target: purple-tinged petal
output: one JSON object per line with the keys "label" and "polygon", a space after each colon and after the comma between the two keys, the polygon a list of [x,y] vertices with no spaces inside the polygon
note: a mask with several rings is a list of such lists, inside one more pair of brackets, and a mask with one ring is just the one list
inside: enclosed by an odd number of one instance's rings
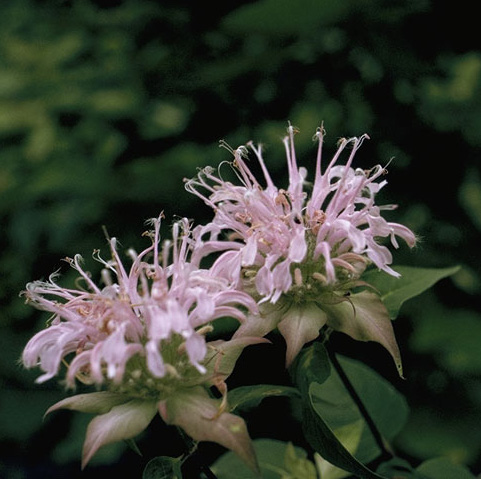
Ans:
{"label": "purple-tinged petal", "polygon": [[203,360],[207,352],[207,348],[205,340],[205,337],[200,334],[194,333],[185,341],[186,349],[187,353],[190,361],[197,369],[200,373],[204,374],[206,371],[205,367],[198,363]]}
{"label": "purple-tinged petal", "polygon": [[265,302],[259,305],[259,314],[251,314],[247,315],[245,320],[239,327],[234,334],[233,338],[248,337],[262,337],[275,329],[282,318],[282,314],[285,309],[282,304],[278,303],[275,304],[271,303]]}
{"label": "purple-tinged petal", "polygon": [[148,341],[145,347],[147,359],[147,364],[150,371],[155,377],[163,377],[166,371],[164,362],[159,350],[159,341],[152,339]]}
{"label": "purple-tinged petal", "polygon": [[274,293],[270,301],[275,304],[281,295],[289,290],[292,284],[292,276],[290,272],[290,268],[291,262],[288,260],[284,260],[284,261],[276,265],[272,273],[274,285]]}
{"label": "purple-tinged petal", "polygon": [[82,459],[82,470],[99,448],[105,445],[122,440],[133,438],[142,432],[149,424],[157,412],[157,401],[151,400],[133,399],[127,402],[113,407],[108,413],[97,416],[89,423],[83,448]]}
{"label": "purple-tinged petal", "polygon": [[76,395],[63,399],[52,406],[46,411],[45,415],[60,409],[67,409],[86,413],[97,414],[104,414],[110,411],[115,406],[128,402],[130,398],[122,394],[106,391],[101,391]]}
{"label": "purple-tinged petal", "polygon": [[253,235],[248,237],[245,245],[242,249],[242,266],[249,266],[254,264],[256,258],[257,252],[257,235]]}
{"label": "purple-tinged petal", "polygon": [[319,331],[327,322],[327,315],[314,303],[309,302],[301,304],[293,304],[284,315],[278,326],[279,331],[285,339],[287,347],[286,356],[286,367],[290,366],[304,345],[318,337]]}
{"label": "purple-tinged petal", "polygon": [[305,256],[307,252],[307,244],[305,238],[305,232],[304,227],[298,227],[293,235],[292,240],[289,247],[288,258],[293,262],[297,262],[299,263],[304,260]]}
{"label": "purple-tinged petal", "polygon": [[221,400],[210,397],[205,389],[201,387],[197,387],[181,392],[170,397],[159,405],[159,411],[164,421],[168,424],[179,426],[191,437],[197,441],[208,441],[217,443],[234,452],[254,471],[259,471],[255,452],[244,421],[241,417],[222,411],[221,406]]}
{"label": "purple-tinged petal", "polygon": [[364,341],[372,341],[377,342],[384,346],[391,355],[396,365],[399,374],[402,378],[402,363],[399,348],[396,341],[392,324],[390,317],[386,308],[377,294],[369,291],[364,291],[352,295],[344,301],[334,304],[324,304],[320,305],[326,312],[328,316],[327,325],[333,329],[344,333],[357,340]]}
{"label": "purple-tinged petal", "polygon": [[262,343],[271,343],[268,340],[261,337],[249,337],[244,336],[236,337],[228,341],[220,340],[214,341],[207,343],[208,351],[205,357],[204,364],[206,367],[206,377],[213,378],[212,384],[215,384],[226,379],[231,374],[240,355],[247,346]]}

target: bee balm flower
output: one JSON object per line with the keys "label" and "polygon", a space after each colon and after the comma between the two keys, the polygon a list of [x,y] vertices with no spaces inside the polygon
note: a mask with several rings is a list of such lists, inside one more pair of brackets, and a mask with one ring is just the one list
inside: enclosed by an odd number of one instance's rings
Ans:
{"label": "bee balm flower", "polygon": [[[284,190],[274,184],[263,159],[261,147],[250,143],[232,151],[234,156],[233,167],[239,179],[239,185],[224,181],[210,166],[199,172],[198,177],[186,182],[186,189],[204,200],[216,212],[213,221],[197,230],[199,248],[215,250],[220,253],[212,269],[251,293],[262,304],[260,316],[251,316],[235,334],[265,334],[277,327],[287,341],[287,363],[290,364],[305,343],[316,338],[324,324],[360,340],[374,340],[384,345],[391,353],[401,373],[400,355],[387,311],[376,294],[367,290],[351,294],[353,288],[362,285],[359,279],[370,264],[391,275],[399,276],[391,267],[392,256],[388,246],[379,241],[385,237],[397,249],[399,236],[411,247],[415,244],[415,236],[406,226],[388,221],[381,216],[382,210],[395,209],[395,205],[377,206],[374,197],[386,183],[384,167],[377,166],[368,171],[352,168],[353,160],[366,135],[340,140],[337,152],[324,170],[321,166],[324,129],[319,128],[315,135],[319,145],[312,187],[307,194],[307,169],[298,167],[294,147],[294,128],[289,126],[287,136],[284,140],[289,182]],[[248,148],[254,153],[262,171],[264,186],[259,182],[247,165]],[[349,154],[345,164],[338,164],[341,153],[346,150]],[[220,241],[219,235],[229,232],[229,241]]]}
{"label": "bee balm flower", "polygon": [[89,425],[83,451],[83,467],[102,445],[122,439],[132,438],[143,430],[158,411],[166,423],[178,425],[195,439],[215,441],[235,451],[254,468],[255,458],[243,419],[226,412],[226,402],[210,397],[208,387],[215,386],[225,395],[225,380],[232,370],[236,360],[245,346],[259,342],[259,338],[239,338],[229,341],[206,342],[205,334],[212,329],[211,322],[222,316],[232,316],[243,322],[245,311],[256,311],[256,304],[248,294],[233,290],[224,279],[216,277],[189,259],[192,240],[187,219],[174,224],[172,242],[166,242],[159,252],[160,218],[153,220],[152,244],[138,255],[131,251],[132,265],[127,271],[117,252],[115,239],[110,240],[112,259],[104,262],[96,252],[96,259],[103,263],[104,288],[97,286],[83,269],[78,256],[68,261],[79,273],[86,289],[71,289],[59,287],[54,276],[47,282],[36,281],[27,285],[25,296],[34,306],[54,314],[48,327],[35,335],[25,347],[22,359],[27,368],[38,366],[45,372],[36,382],[45,382],[58,374],[63,363],[67,365],[66,383],[73,388],[76,379],[88,384],[94,384],[106,390],[69,397],[51,407],[49,411],[64,408],[99,414]]}

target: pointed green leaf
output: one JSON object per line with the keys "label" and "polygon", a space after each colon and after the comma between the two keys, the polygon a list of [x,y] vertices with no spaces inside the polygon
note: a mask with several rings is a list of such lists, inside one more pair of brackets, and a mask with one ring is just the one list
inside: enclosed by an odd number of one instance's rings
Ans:
{"label": "pointed green leaf", "polygon": [[242,386],[234,389],[228,392],[228,402],[230,410],[233,411],[237,409],[244,409],[256,407],[264,398],[275,396],[289,396],[291,397],[299,395],[299,391],[295,388],[287,386],[265,385],[253,385],[251,386]]}
{"label": "pointed green leaf", "polygon": [[125,442],[130,449],[138,455],[142,457],[142,453],[139,448],[137,444],[134,439],[125,439]]}
{"label": "pointed green leaf", "polygon": [[396,269],[402,276],[397,278],[383,272],[371,270],[363,275],[362,279],[374,287],[378,290],[391,318],[394,319],[397,315],[403,303],[427,290],[440,280],[452,275],[458,271],[461,267],[457,266],[446,268],[422,268],[403,266],[397,266]]}

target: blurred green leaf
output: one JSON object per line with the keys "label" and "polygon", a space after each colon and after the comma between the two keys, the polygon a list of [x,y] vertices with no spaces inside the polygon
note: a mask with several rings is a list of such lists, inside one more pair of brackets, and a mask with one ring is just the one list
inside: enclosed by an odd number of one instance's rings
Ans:
{"label": "blurred green leaf", "polygon": [[416,320],[416,326],[410,338],[410,346],[415,352],[433,354],[440,364],[455,376],[481,373],[481,358],[479,352],[479,346],[481,342],[481,315],[471,311],[442,309],[438,307],[428,310]]}
{"label": "blurred green leaf", "polygon": [[386,476],[393,479],[397,478],[402,479],[428,479],[423,475],[415,471],[411,465],[405,460],[398,457],[394,457],[386,462],[381,463],[377,470],[377,472]]}
{"label": "blurred green leaf", "polygon": [[463,464],[471,463],[477,459],[481,445],[481,435],[477,426],[480,420],[479,415],[474,411],[461,411],[456,414],[448,414],[435,408],[418,406],[412,410],[407,424],[396,439],[396,445],[403,453],[419,460],[427,460],[431,458],[441,456],[447,458],[456,463]]}
{"label": "blurred green leaf", "polygon": [[[305,470],[312,470],[306,463],[306,452],[301,448],[293,446],[288,443],[272,439],[257,439],[252,442],[258,459],[261,472],[260,476],[264,479],[283,479],[287,478],[296,479],[302,478],[295,475],[296,464],[302,463]],[[210,468],[219,479],[255,479],[260,477],[250,469],[232,452],[227,452],[220,457]],[[308,479],[311,476],[306,476],[301,479]]]}
{"label": "blurred green leaf", "polygon": [[420,294],[433,286],[436,282],[453,274],[459,270],[458,266],[446,268],[423,268],[403,266],[398,266],[394,269],[401,275],[398,279],[384,272],[372,270],[363,275],[363,280],[370,284],[379,291],[382,300],[388,310],[391,318],[394,319],[398,314],[401,307],[404,302]]}
{"label": "blurred green leaf", "polygon": [[290,35],[301,35],[321,26],[337,22],[344,18],[349,11],[349,2],[336,2],[309,0],[302,0],[294,3],[287,0],[259,0],[253,3],[240,7],[224,17],[222,24],[227,30],[239,33],[261,32],[265,34]]}
{"label": "blurred green leaf", "polygon": [[435,458],[424,462],[416,468],[416,471],[420,473],[425,477],[431,479],[475,479],[475,476],[464,466],[456,464],[445,458]]}
{"label": "blurred green leaf", "polygon": [[479,92],[481,91],[481,56],[479,51],[473,50],[457,56],[445,55],[439,62],[440,69],[444,71],[444,75],[437,77],[425,77],[421,83],[421,90],[419,106],[420,114],[442,131],[458,131],[470,142],[479,147],[481,144],[478,133],[481,125],[480,115],[481,105]]}

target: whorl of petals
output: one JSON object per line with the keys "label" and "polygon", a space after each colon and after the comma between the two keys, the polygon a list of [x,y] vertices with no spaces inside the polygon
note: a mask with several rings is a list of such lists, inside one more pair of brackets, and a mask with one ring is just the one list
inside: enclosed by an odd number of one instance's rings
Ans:
{"label": "whorl of petals", "polygon": [[[381,215],[382,210],[394,209],[395,205],[376,206],[374,197],[387,182],[383,177],[387,171],[379,165],[367,171],[352,166],[355,155],[368,135],[340,140],[335,154],[324,171],[321,166],[324,131],[322,127],[317,130],[315,137],[319,144],[312,188],[309,196],[305,190],[307,174],[305,167],[298,167],[294,146],[295,127],[289,126],[284,142],[289,180],[287,189],[278,188],[271,178],[262,155],[262,147],[251,142],[246,145],[255,155],[263,174],[263,186],[255,177],[246,162],[247,148],[230,149],[234,156],[233,166],[240,184],[225,181],[210,167],[201,170],[196,178],[186,182],[186,189],[197,196],[214,209],[215,215],[211,223],[198,227],[197,235],[203,248],[219,251],[219,256],[214,265],[215,270],[240,285],[242,279],[241,270],[254,269],[257,292],[265,299],[275,303],[283,293],[289,292],[293,284],[293,270],[297,264],[311,263],[316,265],[315,273],[322,276],[329,286],[346,277],[358,277],[370,262],[390,275],[399,276],[390,266],[393,258],[388,247],[380,242],[380,238],[387,238],[395,249],[399,246],[395,236],[400,237],[411,247],[417,242],[414,233],[403,225],[387,221]],[[220,233],[230,232],[231,241],[219,241]],[[341,154],[348,151],[346,164],[338,164]]]}
{"label": "whorl of petals", "polygon": [[166,242],[159,252],[159,234],[161,217],[151,221],[154,230],[147,233],[153,243],[139,254],[129,251],[133,263],[128,271],[123,264],[117,250],[116,238],[109,239],[112,260],[104,261],[96,251],[94,257],[104,265],[102,275],[104,286],[98,287],[81,265],[81,256],[67,260],[79,274],[86,289],[68,289],[57,285],[57,275],[52,275],[48,281],[36,281],[28,284],[24,296],[37,308],[50,312],[53,316],[47,328],[36,334],[25,347],[22,359],[27,368],[38,366],[45,372],[36,381],[44,382],[57,375],[62,363],[68,363],[67,384],[73,387],[76,377],[84,382],[100,384],[106,382],[119,385],[123,382],[129,361],[137,356],[146,367],[148,374],[155,378],[160,378],[176,369],[175,358],[164,358],[163,350],[176,338],[179,361],[186,355],[188,363],[202,375],[205,371],[202,361],[207,353],[205,337],[199,328],[222,316],[231,315],[240,321],[244,320],[244,310],[256,311],[256,305],[251,297],[230,287],[227,280],[216,277],[209,271],[200,267],[199,261],[192,262],[190,256],[192,240],[188,221],[184,219],[173,225],[173,240]]}

